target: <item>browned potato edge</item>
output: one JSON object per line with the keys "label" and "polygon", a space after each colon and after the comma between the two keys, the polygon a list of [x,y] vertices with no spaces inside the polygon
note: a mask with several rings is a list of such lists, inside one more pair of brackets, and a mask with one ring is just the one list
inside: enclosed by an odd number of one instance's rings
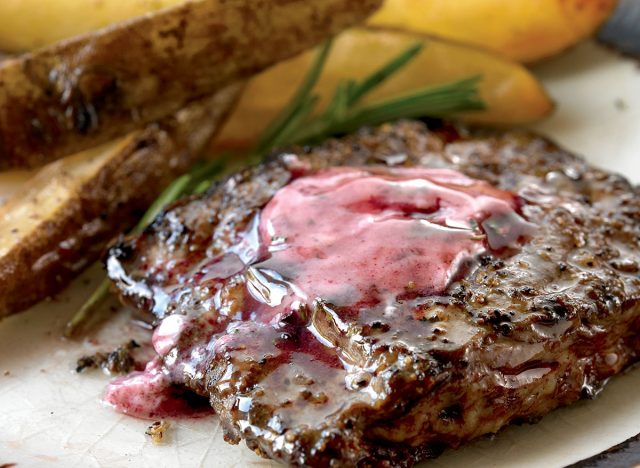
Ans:
{"label": "browned potato edge", "polygon": [[49,192],[54,191],[56,178],[64,178],[62,160],[44,168],[34,176],[42,186],[34,193],[29,183],[0,208],[0,221],[25,215],[41,217],[34,228],[21,232],[16,228],[9,235],[16,236],[10,248],[0,256],[0,318],[20,311],[60,291],[79,273],[100,256],[109,240],[132,226],[149,205],[170,182],[194,163],[206,147],[234,105],[240,93],[241,85],[233,85],[213,96],[193,104],[171,117],[129,135],[116,145],[97,172],[83,183],[73,178],[64,182],[70,184],[72,196],[59,202],[55,211],[47,213],[38,212],[38,203],[28,206],[39,196],[49,196]]}

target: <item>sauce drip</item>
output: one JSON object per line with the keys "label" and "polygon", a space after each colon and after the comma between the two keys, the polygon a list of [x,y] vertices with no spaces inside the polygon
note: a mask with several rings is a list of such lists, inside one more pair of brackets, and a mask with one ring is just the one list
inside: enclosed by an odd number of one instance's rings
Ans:
{"label": "sauce drip", "polygon": [[110,382],[103,397],[103,401],[118,412],[142,419],[151,419],[173,417],[201,417],[211,414],[212,410],[207,400],[174,383],[169,375],[162,367],[158,360],[151,360],[143,371],[135,371],[126,376],[117,378]]}

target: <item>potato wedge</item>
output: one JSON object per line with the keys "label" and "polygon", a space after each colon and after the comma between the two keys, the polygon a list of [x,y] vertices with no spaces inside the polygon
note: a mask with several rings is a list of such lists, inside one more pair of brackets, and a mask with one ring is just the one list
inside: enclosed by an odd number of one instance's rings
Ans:
{"label": "potato wedge", "polygon": [[200,0],[190,2],[112,26],[91,35],[78,37],[3,63],[0,69],[0,168],[38,166],[57,158],[109,141],[135,128],[176,112],[188,102],[205,96],[231,83],[248,77],[281,60],[292,56],[362,19],[380,4],[378,0]]}
{"label": "potato wedge", "polygon": [[[549,114],[553,108],[553,104],[538,81],[522,66],[482,50],[453,43],[419,34],[375,28],[356,28],[344,32],[337,37],[317,89],[325,104],[341,79],[363,78],[419,40],[425,43],[424,49],[407,67],[401,70],[371,94],[365,101],[369,103],[416,89],[482,73],[481,95],[487,106],[486,111],[461,115],[466,121],[498,125],[514,125],[532,122]],[[216,146],[220,149],[241,149],[255,141],[292,95],[313,59],[313,52],[307,52],[295,58],[274,66],[250,81],[237,107],[216,140]]]}
{"label": "potato wedge", "polygon": [[31,50],[52,44],[60,40],[99,29],[113,23],[186,2],[188,0],[104,0],[98,1],[72,0],[5,0],[0,3],[0,50],[19,52]]}
{"label": "potato wedge", "polygon": [[370,20],[371,24],[395,27],[432,34],[488,48],[517,61],[530,62],[549,57],[577,43],[594,33],[614,9],[618,0],[521,0],[515,1],[491,0],[385,0],[384,6]]}
{"label": "potato wedge", "polygon": [[31,178],[38,170],[12,170],[10,171],[6,171],[0,172],[0,207],[7,202],[7,200]]}
{"label": "potato wedge", "polygon": [[100,255],[106,243],[115,235],[128,229],[168,183],[188,168],[200,155],[236,101],[240,91],[239,85],[233,85],[213,96],[195,103],[171,117],[105,145],[57,161],[43,168],[8,200],[0,209],[0,317],[17,312],[62,289],[71,279]]}

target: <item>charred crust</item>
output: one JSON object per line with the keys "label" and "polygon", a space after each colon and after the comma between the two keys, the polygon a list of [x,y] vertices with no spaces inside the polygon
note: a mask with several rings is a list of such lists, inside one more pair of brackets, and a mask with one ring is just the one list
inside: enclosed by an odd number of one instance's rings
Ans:
{"label": "charred crust", "polygon": [[138,343],[131,339],[129,342],[121,346],[110,352],[98,352],[92,355],[84,356],[78,359],[75,370],[78,374],[87,370],[100,368],[106,373],[110,375],[121,374],[127,374],[136,368],[136,363],[132,355],[133,350],[140,347]]}

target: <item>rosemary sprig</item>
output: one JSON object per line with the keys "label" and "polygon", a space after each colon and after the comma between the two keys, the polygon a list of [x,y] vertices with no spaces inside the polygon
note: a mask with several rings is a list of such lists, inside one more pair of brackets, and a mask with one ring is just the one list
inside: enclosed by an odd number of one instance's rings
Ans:
{"label": "rosemary sprig", "polygon": [[388,63],[368,77],[363,80],[357,85],[352,85],[353,89],[351,90],[348,105],[352,106],[358,103],[364,96],[384,82],[418,55],[422,51],[424,47],[423,43],[418,42],[410,47]]}
{"label": "rosemary sprig", "polygon": [[[331,100],[324,111],[318,112],[317,108],[320,98],[313,91],[319,80],[332,47],[332,41],[328,41],[320,49],[309,71],[290,102],[269,126],[254,149],[245,160],[249,164],[259,163],[270,151],[280,146],[313,142],[330,136],[352,132],[363,126],[374,125],[403,118],[438,117],[457,112],[480,110],[485,108],[476,89],[481,77],[475,76],[454,82],[412,91],[405,94],[368,105],[361,105],[362,99],[415,58],[423,48],[422,42],[414,44],[375,72],[361,81],[347,80],[339,83]],[[198,165],[188,173],[176,179],[155,201],[132,232],[141,233],[166,205],[185,195],[203,193],[215,178],[225,171],[226,162],[218,160]],[[110,281],[106,278],[67,325],[64,335],[71,337],[97,320],[97,309],[108,295]]]}
{"label": "rosemary sprig", "polygon": [[404,118],[439,117],[458,112],[480,110],[484,109],[484,103],[478,98],[477,87],[481,77],[475,76],[447,84],[418,90],[396,97],[364,106],[344,109],[344,97],[340,95],[340,88],[322,117],[312,122],[300,122],[298,128],[293,131],[290,140],[290,144],[306,143],[320,139],[327,135],[335,135],[348,133],[364,126],[372,126]]}
{"label": "rosemary sprig", "polygon": [[249,160],[252,163],[257,163],[264,154],[268,153],[271,149],[284,144],[290,128],[298,126],[300,121],[308,117],[310,112],[314,109],[317,99],[312,93],[313,89],[317,83],[332,47],[332,40],[328,40],[320,49],[306,76],[293,97],[287,105],[267,128],[261,137],[255,148],[251,153]]}
{"label": "rosemary sprig", "polygon": [[66,323],[65,327],[64,336],[68,338],[72,338],[93,325],[100,318],[96,313],[97,308],[101,305],[108,296],[111,283],[108,278],[104,278],[88,299],[84,303],[77,313]]}

